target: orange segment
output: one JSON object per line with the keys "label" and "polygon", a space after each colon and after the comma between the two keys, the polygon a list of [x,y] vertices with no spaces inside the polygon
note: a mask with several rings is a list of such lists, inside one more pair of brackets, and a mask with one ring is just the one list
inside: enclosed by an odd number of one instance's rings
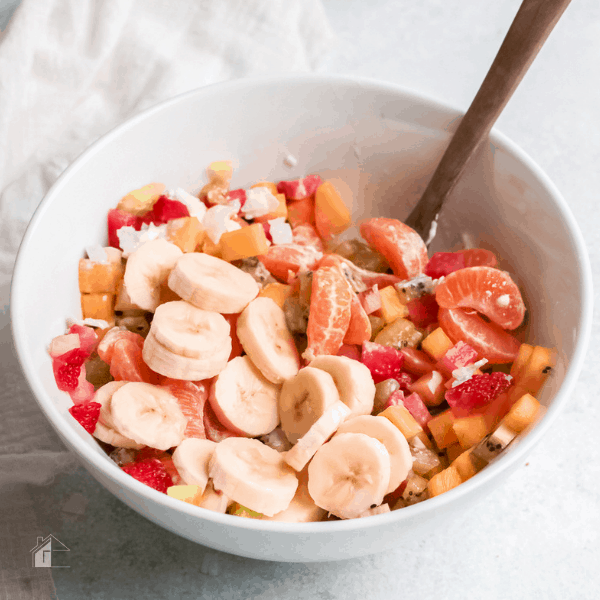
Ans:
{"label": "orange segment", "polygon": [[306,223],[315,225],[315,210],[314,197],[311,196],[303,199],[291,201],[287,204],[288,220],[292,227]]}
{"label": "orange segment", "polygon": [[293,247],[289,245],[273,245],[269,247],[267,254],[258,257],[268,271],[275,277],[285,282],[287,282],[297,275],[300,270],[313,270],[322,257],[322,253],[312,247],[303,247],[296,245]]}
{"label": "orange segment", "polygon": [[515,329],[522,323],[525,313],[525,306],[520,291],[508,273],[492,267],[482,266],[464,268],[449,274],[436,288],[436,300],[441,308],[472,308],[483,314],[503,329]]}
{"label": "orange segment", "polygon": [[297,225],[292,228],[293,239],[293,243],[303,246],[312,246],[322,253],[324,250],[324,244],[315,227],[308,223]]}
{"label": "orange segment", "polygon": [[116,339],[113,344],[110,363],[110,373],[116,381],[144,382],[146,383],[157,384],[161,377],[149,368],[143,360],[142,353],[144,339],[137,334],[133,334],[133,336]]}
{"label": "orange segment", "polygon": [[494,323],[488,323],[474,311],[470,313],[460,308],[450,309],[439,308],[438,317],[439,325],[454,344],[460,341],[468,344],[478,352],[479,358],[485,357],[490,364],[501,364],[513,362],[519,350],[520,343],[517,339]]}
{"label": "orange segment", "polygon": [[185,381],[168,378],[164,378],[161,382],[161,387],[165,387],[177,400],[182,412],[188,421],[184,434],[185,438],[199,438],[206,439],[206,435],[203,421],[204,413],[204,407],[208,394],[207,386],[200,382]]}
{"label": "orange segment", "polygon": [[324,239],[329,239],[346,230],[351,222],[351,217],[350,212],[340,195],[331,182],[326,181],[317,188],[315,195],[315,224],[320,236]]}
{"label": "orange segment", "polygon": [[310,309],[307,330],[308,345],[304,356],[309,360],[319,355],[335,355],[340,349],[349,326],[351,315],[352,291],[338,269],[331,267],[324,267],[316,270],[313,275]]}
{"label": "orange segment", "polygon": [[196,250],[197,246],[203,242],[205,234],[205,230],[196,217],[181,217],[183,218],[174,219],[168,222],[166,234],[167,240],[177,246],[184,252],[192,252]]}
{"label": "orange segment", "polygon": [[410,279],[423,272],[428,261],[427,249],[424,242],[417,232],[397,219],[381,218],[372,218],[360,224],[360,232],[367,243],[385,257],[393,270],[394,274],[405,279]]}
{"label": "orange segment", "polygon": [[221,237],[219,244],[220,249],[223,260],[230,262],[236,260],[267,254],[269,247],[263,226],[259,223],[256,223],[247,227],[229,232],[224,233]]}
{"label": "orange segment", "polygon": [[348,328],[343,340],[343,344],[355,345],[362,345],[365,341],[369,341],[371,336],[372,330],[371,323],[356,294],[351,290],[352,295],[350,320]]}

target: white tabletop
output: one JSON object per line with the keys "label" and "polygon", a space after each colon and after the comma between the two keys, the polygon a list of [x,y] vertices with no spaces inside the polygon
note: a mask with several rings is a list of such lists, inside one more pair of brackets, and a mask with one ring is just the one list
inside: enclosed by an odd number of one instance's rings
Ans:
{"label": "white tabletop", "polygon": [[[418,537],[390,552],[343,562],[320,564],[293,564],[260,562],[227,555],[190,543],[150,523],[120,503],[83,470],[57,477],[51,485],[32,490],[39,521],[70,546],[70,569],[53,571],[58,598],[177,598],[278,599],[349,598],[377,600],[399,597],[444,600],[464,599],[600,598],[600,471],[597,444],[600,409],[596,391],[600,388],[600,353],[595,320],[591,349],[568,408],[515,474],[491,496],[431,536]],[[323,0],[331,23],[340,41],[320,71],[374,77],[418,90],[466,110],[487,70],[520,4],[520,0],[368,0]],[[600,4],[596,0],[573,1],[499,120],[497,128],[519,145],[546,171],[569,203],[586,241],[595,278],[600,272],[600,215],[594,210],[600,184]],[[84,516],[72,516],[55,508],[76,492],[88,500]]]}

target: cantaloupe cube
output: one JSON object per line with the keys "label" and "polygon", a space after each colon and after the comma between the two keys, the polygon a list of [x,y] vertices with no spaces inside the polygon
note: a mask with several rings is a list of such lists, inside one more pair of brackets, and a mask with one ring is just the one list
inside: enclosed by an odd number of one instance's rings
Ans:
{"label": "cantaloupe cube", "polygon": [[453,421],[452,427],[458,439],[460,446],[465,450],[469,449],[480,441],[489,433],[485,418],[481,415],[475,415],[462,418],[458,418]]}
{"label": "cantaloupe cube", "polygon": [[96,293],[92,294],[81,294],[81,305],[83,318],[101,319],[110,323],[114,322],[114,315],[115,295],[108,293]]}
{"label": "cantaloupe cube", "polygon": [[276,193],[274,194],[277,199],[279,203],[277,207],[272,211],[265,215],[254,218],[254,221],[260,223],[268,221],[274,219],[278,218],[282,218],[287,219],[288,213],[288,209],[285,194],[280,194]]}
{"label": "cantaloupe cube", "polygon": [[510,374],[513,378],[516,384],[521,377],[523,373],[525,366],[529,360],[533,351],[533,346],[528,344],[522,343],[519,349],[516,357],[511,367]]}
{"label": "cantaloupe cube", "polygon": [[430,432],[433,437],[436,444],[439,449],[443,449],[459,441],[452,426],[455,419],[450,409],[447,410],[440,413],[431,419],[427,424]]}
{"label": "cantaloupe cube", "polygon": [[316,228],[320,236],[324,239],[329,239],[347,229],[351,223],[351,214],[340,195],[331,182],[325,180],[317,189],[315,195],[315,222]]}
{"label": "cantaloupe cube", "polygon": [[424,432],[422,428],[410,413],[404,406],[396,405],[392,405],[377,415],[386,418],[396,426],[402,433],[409,442],[415,435]]}
{"label": "cantaloupe cube", "polygon": [[452,461],[451,466],[455,468],[459,473],[460,476],[463,481],[467,481],[484,467],[486,463],[474,455],[470,449],[461,453],[457,458]]}
{"label": "cantaloupe cube", "polygon": [[79,289],[81,293],[91,294],[96,293],[107,293],[116,294],[119,283],[123,276],[124,270],[120,260],[104,263],[95,262],[89,259],[80,259],[79,264]]}
{"label": "cantaloupe cube", "polygon": [[[261,181],[251,186],[251,189],[259,187],[265,187],[269,189],[273,195],[278,196],[279,194],[278,195],[277,185],[273,182],[265,181]],[[283,194],[284,198],[284,202],[285,200],[285,194]]]}
{"label": "cantaloupe cube", "polygon": [[438,327],[423,340],[421,344],[422,349],[430,355],[435,361],[439,361],[454,344],[440,327]]}
{"label": "cantaloupe cube", "polygon": [[520,397],[510,409],[502,421],[504,425],[516,432],[519,433],[532,423],[534,422],[540,410],[541,405],[532,395],[527,393]]}
{"label": "cantaloupe cube", "polygon": [[174,219],[168,222],[166,233],[167,240],[177,246],[184,252],[193,252],[203,241],[206,233],[205,229],[196,217],[181,217],[183,218]]}
{"label": "cantaloupe cube", "polygon": [[173,498],[195,505],[202,495],[203,492],[200,486],[196,485],[176,485],[167,488],[167,495]]}
{"label": "cantaloupe cube", "polygon": [[136,215],[141,215],[149,211],[160,196],[165,190],[165,185],[161,183],[151,183],[132,191],[125,195],[119,202],[116,208]]}
{"label": "cantaloupe cube", "polygon": [[446,453],[449,463],[451,463],[463,453],[464,451],[458,442],[452,444],[445,449]]}
{"label": "cantaloupe cube", "polygon": [[138,306],[133,303],[130,298],[124,285],[124,280],[122,278],[118,283],[114,311],[124,311],[141,310]]}
{"label": "cantaloupe cube", "polygon": [[275,303],[283,309],[286,299],[290,297],[292,293],[292,287],[286,284],[275,282],[276,283],[271,283],[261,289],[258,295],[260,297],[268,297],[275,301]]}
{"label": "cantaloupe cube", "polygon": [[409,315],[407,306],[401,303],[397,293],[395,287],[390,285],[380,290],[379,294],[381,302],[381,314],[386,322],[387,323],[392,323],[398,318],[402,317],[403,318]]}
{"label": "cantaloupe cube", "polygon": [[220,251],[223,259],[229,262],[246,258],[262,255],[268,252],[268,242],[263,227],[260,223],[256,223],[247,227],[233,231],[224,233],[221,237],[219,244]]}
{"label": "cantaloupe cube", "polygon": [[431,497],[434,497],[446,492],[461,484],[463,480],[455,466],[451,466],[434,476],[428,483],[428,490]]}
{"label": "cantaloupe cube", "polygon": [[202,244],[202,252],[206,253],[210,255],[218,258],[222,258],[222,251],[220,243],[216,244],[212,241],[208,235],[204,237]]}
{"label": "cantaloupe cube", "polygon": [[533,395],[537,394],[546,380],[555,364],[555,351],[551,349],[539,346],[535,346],[517,382],[517,387],[522,388],[527,392]]}
{"label": "cantaloupe cube", "polygon": [[220,180],[224,182],[229,183],[231,179],[233,170],[231,161],[224,160],[222,161],[217,161],[211,162],[208,166],[206,170],[208,178],[212,181],[216,180]]}

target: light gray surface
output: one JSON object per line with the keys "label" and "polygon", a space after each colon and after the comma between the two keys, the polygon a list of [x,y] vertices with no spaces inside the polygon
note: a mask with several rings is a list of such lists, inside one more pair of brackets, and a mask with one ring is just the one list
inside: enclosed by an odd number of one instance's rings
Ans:
{"label": "light gray surface", "polygon": [[[121,504],[82,471],[60,476],[48,487],[30,488],[38,510],[38,522],[70,548],[68,569],[52,570],[59,599],[84,598],[213,598],[310,599],[418,597],[422,599],[591,598],[600,597],[600,472],[596,442],[600,411],[597,399],[599,383],[596,319],[589,356],[568,409],[520,469],[491,497],[432,537],[417,538],[392,552],[346,562],[309,565],[267,563],[228,556],[187,542],[155,526]],[[322,71],[369,76],[402,84],[466,109],[495,54],[520,2],[516,0],[427,0],[419,3],[406,0],[324,0],[332,26],[340,39]],[[498,128],[531,155],[550,176],[569,203],[586,239],[596,278],[600,267],[597,247],[600,218],[594,210],[599,182],[600,142],[600,6],[596,0],[576,0],[564,16],[499,121]],[[60,509],[75,492],[89,500],[84,515],[77,517]]]}

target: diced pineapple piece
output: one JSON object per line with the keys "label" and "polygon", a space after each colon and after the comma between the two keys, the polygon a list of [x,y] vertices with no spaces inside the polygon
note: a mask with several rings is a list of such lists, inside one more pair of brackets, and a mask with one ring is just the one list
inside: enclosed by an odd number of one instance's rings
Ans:
{"label": "diced pineapple piece", "polygon": [[487,427],[486,421],[483,415],[475,415],[462,418],[458,418],[453,421],[452,427],[458,439],[460,446],[465,450],[469,449],[483,439],[489,433]]}
{"label": "diced pineapple piece", "polygon": [[533,395],[537,394],[541,388],[555,364],[555,351],[551,349],[539,346],[535,346],[528,361],[525,366],[517,383],[517,387],[523,389],[527,392]]}
{"label": "diced pineapple piece", "polygon": [[246,518],[261,519],[263,518],[263,514],[252,510],[236,502],[233,502],[227,511],[230,514]]}
{"label": "diced pineapple piece", "polygon": [[428,483],[428,490],[431,497],[434,497],[446,492],[462,483],[462,479],[458,470],[454,466],[450,466],[434,476]]}
{"label": "diced pineapple piece", "polygon": [[[278,194],[277,185],[273,182],[265,181],[261,181],[251,186],[251,189],[259,187],[265,187],[269,189],[273,195],[277,196]],[[285,200],[285,194],[283,194],[284,198]]]}
{"label": "diced pineapple piece", "polygon": [[177,485],[167,488],[167,495],[173,498],[195,505],[202,495],[202,491],[199,485]]}
{"label": "diced pineapple piece", "polygon": [[436,444],[439,449],[443,449],[458,441],[456,434],[452,426],[455,419],[450,409],[448,409],[432,418],[427,424],[430,432],[433,437]]}
{"label": "diced pineapple piece", "polygon": [[79,289],[81,293],[91,294],[102,293],[107,293],[116,294],[119,283],[123,276],[124,270],[120,261],[110,261],[106,263],[101,263],[95,262],[89,259],[80,259],[79,264]]}
{"label": "diced pineapple piece", "polygon": [[382,345],[394,347],[398,349],[409,347],[414,349],[423,338],[423,334],[418,330],[412,322],[406,319],[399,317],[393,322],[385,326],[377,335],[374,341]]}
{"label": "diced pineapple piece", "polygon": [[516,401],[502,421],[502,423],[512,430],[518,433],[522,431],[528,426],[535,421],[541,407],[540,403],[530,394],[524,394],[520,399]]}
{"label": "diced pineapple piece", "polygon": [[202,244],[206,231],[196,217],[181,217],[183,218],[173,219],[167,223],[166,237],[168,241],[176,245],[184,252],[194,252],[198,246]]}
{"label": "diced pineapple piece", "polygon": [[422,349],[426,352],[436,361],[440,361],[449,349],[454,345],[442,329],[438,327],[423,340],[421,345]]}
{"label": "diced pineapple piece", "polygon": [[324,239],[328,239],[346,230],[351,222],[351,214],[340,195],[331,182],[325,180],[317,189],[315,195],[315,223],[320,236]]}
{"label": "diced pineapple piece", "polygon": [[270,283],[260,290],[258,297],[269,297],[279,306],[283,309],[285,302],[292,294],[292,286],[277,282],[275,283]]}
{"label": "diced pineapple piece", "polygon": [[280,194],[276,193],[274,194],[278,201],[278,206],[274,210],[269,213],[265,215],[254,218],[254,221],[260,223],[268,221],[274,219],[278,218],[282,218],[287,219],[288,212],[285,194]]}
{"label": "diced pineapple piece", "polygon": [[533,351],[533,346],[525,343],[522,343],[519,349],[516,357],[512,365],[510,370],[510,374],[513,378],[516,383],[521,377],[524,371],[526,365],[530,358]]}
{"label": "diced pineapple piece", "polygon": [[206,170],[209,180],[220,180],[228,183],[231,179],[233,171],[232,165],[231,161],[225,160],[221,161],[217,161],[211,162],[208,166]]}
{"label": "diced pineapple piece", "polygon": [[401,303],[399,299],[394,286],[391,285],[384,288],[379,291],[381,302],[381,313],[387,324],[394,322],[398,317],[406,317],[409,315],[407,306]]}
{"label": "diced pineapple piece", "polygon": [[260,223],[256,223],[247,227],[229,232],[224,233],[221,237],[219,244],[222,259],[229,262],[266,254],[269,248],[268,243],[263,227]]}
{"label": "diced pineapple piece", "polygon": [[125,195],[118,203],[116,208],[135,215],[142,215],[152,209],[154,204],[165,190],[165,185],[161,183],[151,183],[132,191]]}
{"label": "diced pineapple piece", "polygon": [[92,294],[81,294],[81,302],[82,314],[84,319],[88,318],[104,320],[110,323],[114,323],[114,315],[115,295],[107,293],[96,293]]}
{"label": "diced pineapple piece", "polygon": [[378,415],[385,417],[393,423],[402,433],[408,441],[409,441],[416,435],[424,431],[421,427],[410,413],[404,406],[396,405],[387,408]]}
{"label": "diced pineapple piece", "polygon": [[471,449],[465,451],[452,461],[451,466],[455,467],[459,473],[462,480],[466,481],[469,479],[482,469],[486,464],[485,462],[472,453]]}

